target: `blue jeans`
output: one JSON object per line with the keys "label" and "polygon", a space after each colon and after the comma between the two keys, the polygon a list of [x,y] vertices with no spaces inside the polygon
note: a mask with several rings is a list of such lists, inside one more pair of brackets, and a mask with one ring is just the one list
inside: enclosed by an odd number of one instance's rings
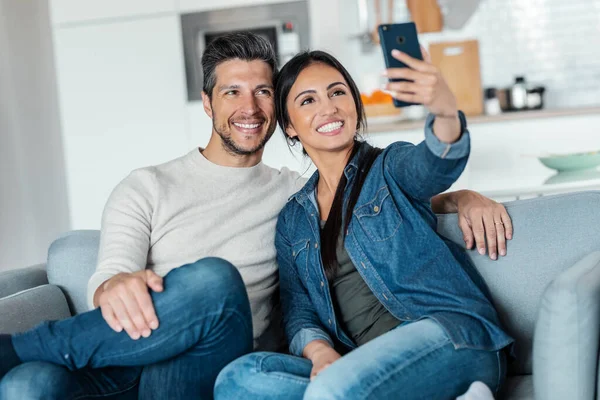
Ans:
{"label": "blue jeans", "polygon": [[312,364],[309,360],[289,355],[263,352],[249,354],[235,361],[222,370],[215,385],[215,399],[287,399],[323,400],[336,399],[454,399],[465,392],[473,381],[482,381],[494,391],[498,390],[505,377],[505,353],[466,349],[456,349],[442,328],[433,320],[425,319],[417,322],[404,324],[350,352],[320,373],[313,381],[309,380]]}
{"label": "blue jeans", "polygon": [[251,312],[245,287],[237,269],[225,260],[214,258],[206,258],[173,270],[164,278],[164,292],[151,294],[160,325],[148,338],[133,340],[124,332],[117,333],[110,328],[103,318],[99,308],[62,321],[46,322],[27,332],[13,336],[13,344],[18,355],[25,363],[11,370],[0,382],[0,399],[77,399],[91,397],[122,399],[136,398],[139,389],[139,398],[182,399],[212,399],[214,382],[220,370],[233,360],[251,351],[253,346]]}

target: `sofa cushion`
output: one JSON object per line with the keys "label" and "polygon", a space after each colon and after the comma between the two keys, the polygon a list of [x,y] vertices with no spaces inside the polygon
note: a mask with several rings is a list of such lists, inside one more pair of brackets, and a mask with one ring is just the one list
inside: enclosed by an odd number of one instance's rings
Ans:
{"label": "sofa cushion", "polygon": [[[516,339],[515,348],[517,360],[509,365],[509,374],[530,374],[532,370],[532,350],[533,336],[539,303],[545,289],[556,276],[595,250],[600,250],[600,237],[597,233],[600,225],[600,213],[597,208],[600,203],[600,192],[591,191],[510,202],[505,205],[513,221],[514,229],[513,240],[507,242],[508,255],[496,261],[490,260],[488,256],[479,255],[475,250],[468,251],[468,255],[488,285],[495,305],[508,332]],[[438,232],[464,247],[464,242],[457,221],[457,215],[442,215],[438,220]]]}
{"label": "sofa cushion", "polygon": [[593,400],[596,388],[596,367],[598,360],[599,332],[600,328],[600,251],[592,253],[558,276],[546,289],[541,302],[535,332],[533,359],[535,369],[534,384],[536,394],[538,398],[547,400],[572,398],[582,400]]}
{"label": "sofa cushion", "polygon": [[0,299],[0,333],[13,333],[22,332],[31,328],[43,321],[48,320],[58,320],[70,317],[70,313],[64,296],[61,290],[57,286],[47,284],[19,292],[4,298]]}

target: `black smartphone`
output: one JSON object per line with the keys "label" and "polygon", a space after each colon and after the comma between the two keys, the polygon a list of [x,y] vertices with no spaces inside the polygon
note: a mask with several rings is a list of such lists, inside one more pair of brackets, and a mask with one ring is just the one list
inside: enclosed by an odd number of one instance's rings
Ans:
{"label": "black smartphone", "polygon": [[[380,41],[383,51],[385,63],[387,68],[408,68],[408,66],[396,59],[391,54],[391,50],[396,49],[412,57],[418,59],[423,60],[423,58],[418,40],[416,25],[412,22],[408,23],[390,24],[379,25],[378,30]],[[404,107],[419,104],[417,103],[410,103],[394,99],[394,105],[397,107]],[[399,81],[405,81],[405,79],[389,79],[390,82]]]}

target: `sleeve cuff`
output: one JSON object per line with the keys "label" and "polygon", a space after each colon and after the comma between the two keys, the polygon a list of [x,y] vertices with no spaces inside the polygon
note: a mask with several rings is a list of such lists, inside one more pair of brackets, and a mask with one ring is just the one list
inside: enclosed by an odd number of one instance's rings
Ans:
{"label": "sleeve cuff", "polygon": [[460,159],[469,155],[470,149],[470,136],[466,124],[466,119],[463,113],[459,110],[459,117],[461,125],[461,137],[455,142],[450,144],[440,141],[434,133],[433,130],[433,126],[435,119],[435,115],[429,114],[427,117],[425,125],[425,141],[427,146],[433,154],[442,159]]}
{"label": "sleeve cuff", "polygon": [[297,356],[302,357],[303,350],[309,343],[315,340],[323,340],[329,343],[333,348],[334,346],[333,342],[330,337],[330,336],[320,329],[316,328],[304,328],[294,335],[294,336],[290,343],[290,353]]}
{"label": "sleeve cuff", "polygon": [[96,309],[93,303],[95,291],[107,280],[113,277],[114,274],[107,273],[103,273],[96,272],[92,276],[88,282],[87,293],[87,301],[89,310]]}

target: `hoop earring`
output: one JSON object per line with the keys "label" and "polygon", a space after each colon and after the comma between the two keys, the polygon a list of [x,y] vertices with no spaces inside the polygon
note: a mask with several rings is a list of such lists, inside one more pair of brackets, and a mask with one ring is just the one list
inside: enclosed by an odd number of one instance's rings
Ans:
{"label": "hoop earring", "polygon": [[294,147],[297,142],[294,138],[287,136],[286,137],[287,144],[291,147]]}

